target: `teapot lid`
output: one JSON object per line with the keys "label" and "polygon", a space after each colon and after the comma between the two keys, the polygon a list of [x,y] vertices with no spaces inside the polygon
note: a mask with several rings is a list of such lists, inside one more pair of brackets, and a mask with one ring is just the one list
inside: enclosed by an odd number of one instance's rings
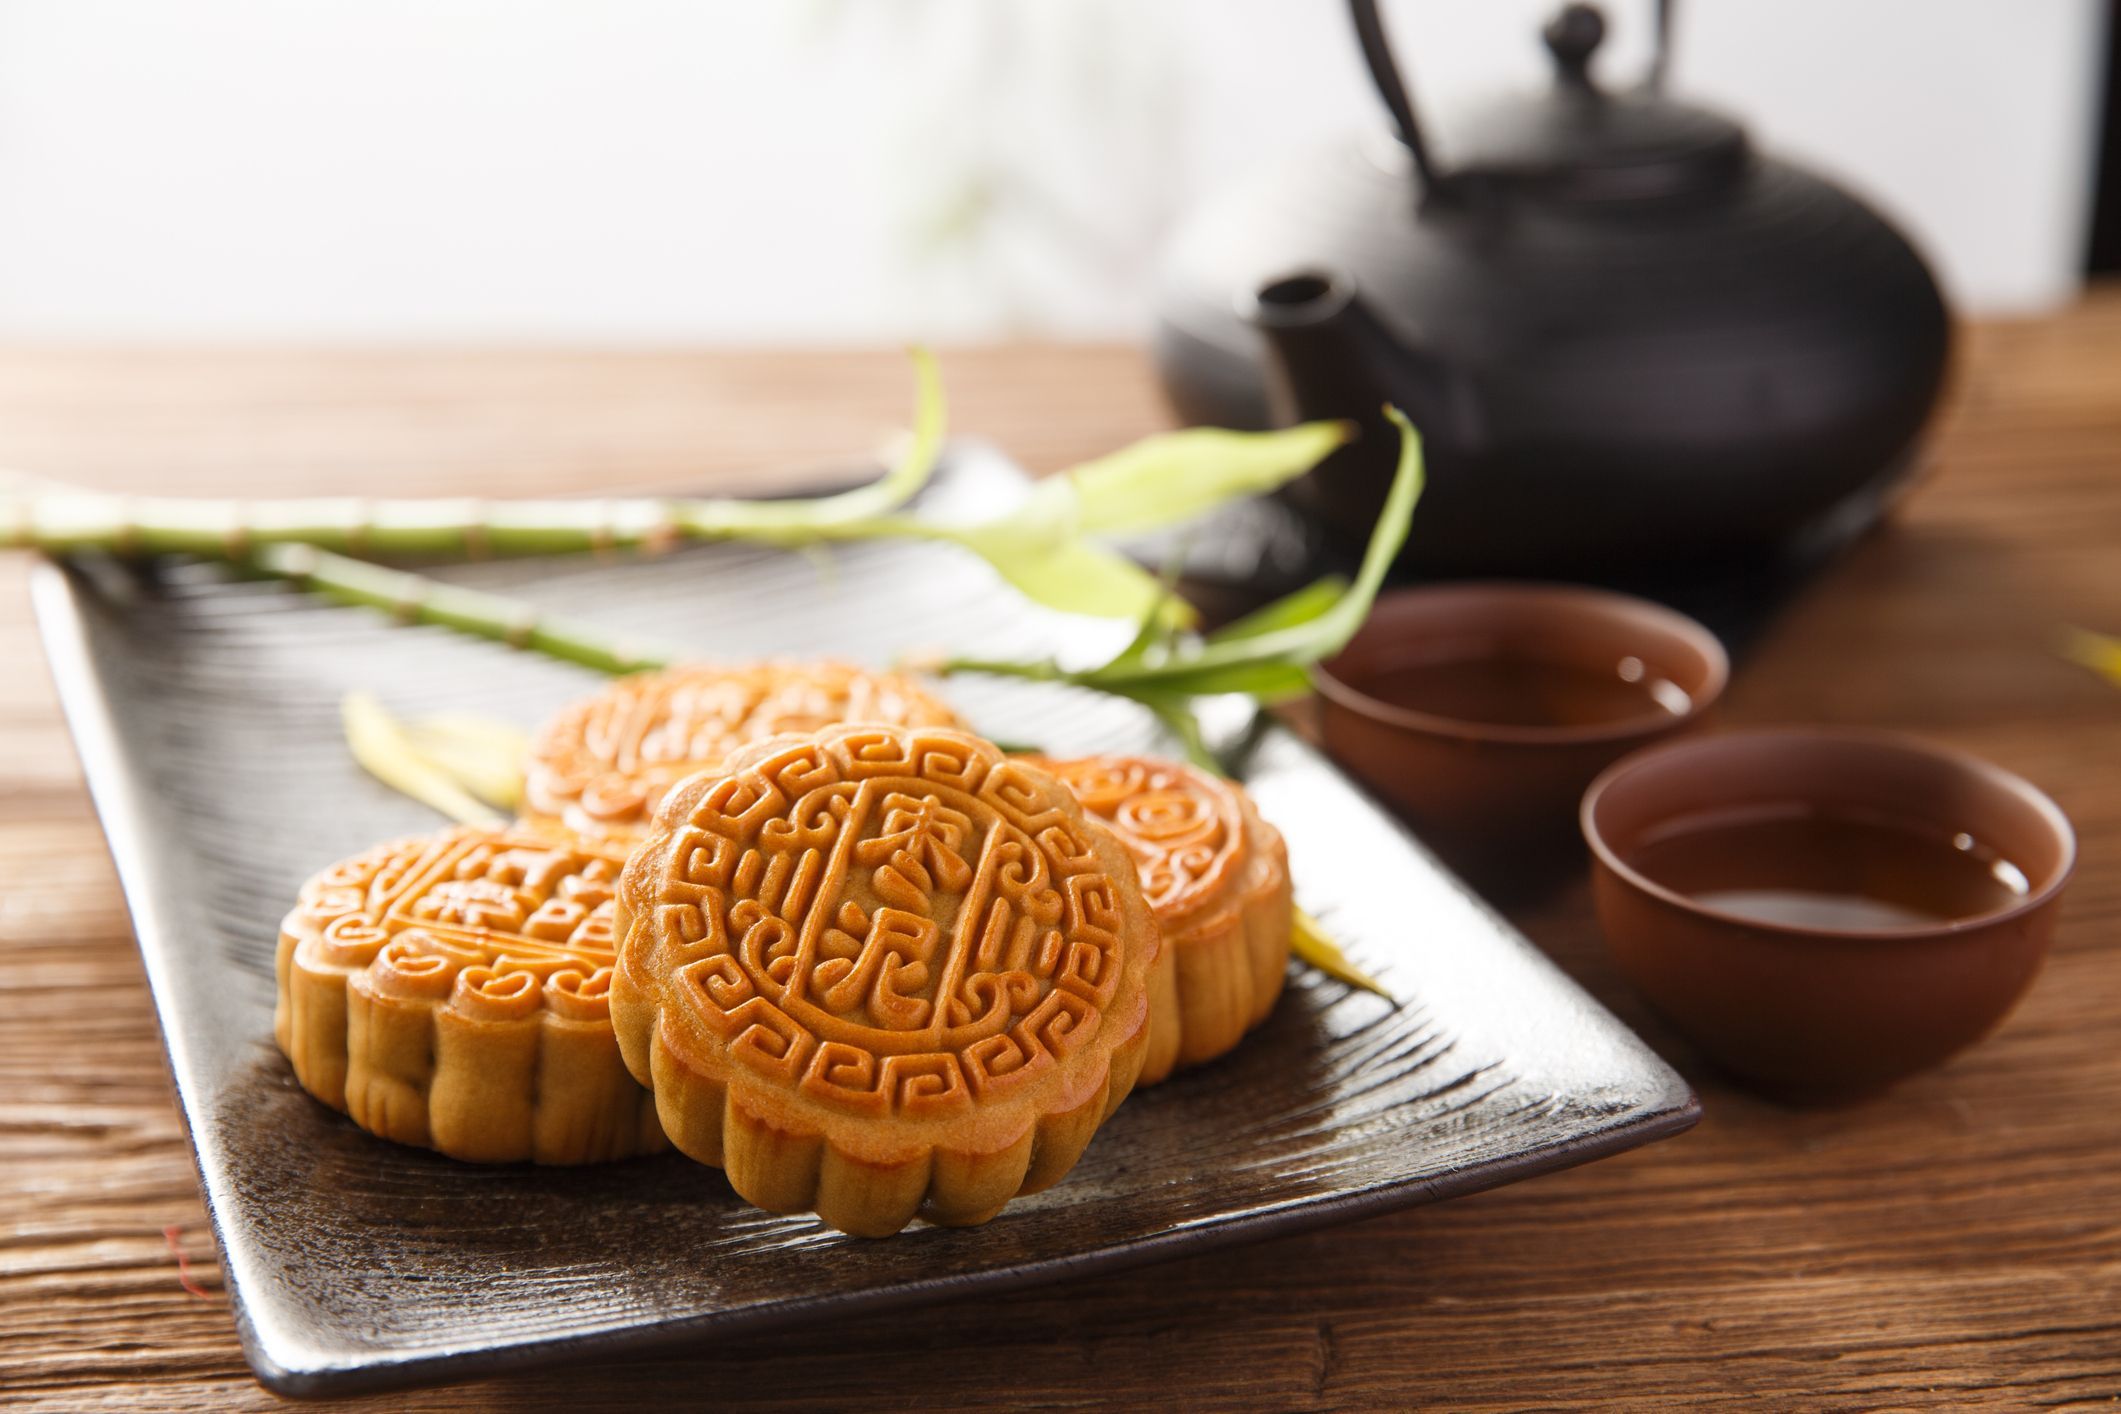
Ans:
{"label": "teapot lid", "polygon": [[1607,90],[1589,75],[1590,62],[1605,34],[1604,16],[1590,4],[1568,4],[1542,33],[1556,66],[1555,82],[1544,94],[1509,97],[1468,114],[1455,147],[1460,161],[1444,181],[1509,185],[1564,199],[1609,200],[1670,195],[1719,185],[1743,169],[1749,151],[1744,129],[1712,111],[1665,99],[1657,89],[1661,61],[1648,84],[1633,90]]}
{"label": "teapot lid", "polygon": [[1569,3],[1543,33],[1556,65],[1556,81],[1544,95],[1517,97],[1477,112],[1467,125],[1461,166],[1440,171],[1385,35],[1376,0],[1348,0],[1365,61],[1429,195],[1438,199],[1479,188],[1521,190],[1556,199],[1601,201],[1666,196],[1718,187],[1744,171],[1750,152],[1743,128],[1719,114],[1666,99],[1661,93],[1671,20],[1671,0],[1658,0],[1656,56],[1646,83],[1627,91],[1603,89],[1589,74],[1591,59],[1605,35],[1605,18],[1592,4]]}

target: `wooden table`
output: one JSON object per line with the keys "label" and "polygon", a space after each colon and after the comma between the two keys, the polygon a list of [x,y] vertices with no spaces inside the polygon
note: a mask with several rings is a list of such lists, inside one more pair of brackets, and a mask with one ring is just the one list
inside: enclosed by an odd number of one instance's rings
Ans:
{"label": "wooden table", "polygon": [[[1811,588],[1741,665],[1726,720],[1852,722],[1911,729],[1979,751],[2051,790],[2080,828],[2084,853],[2051,963],[2002,1033],[1946,1068],[1854,1110],[1793,1114],[1730,1091],[1646,1014],[1604,960],[1581,888],[1518,917],[1531,937],[1696,1080],[1708,1117],[1693,1134],[1618,1159],[1431,1209],[1118,1275],[659,1358],[618,1361],[377,1402],[375,1408],[583,1408],[648,1401],[912,1408],[983,1402],[1297,1408],[1542,1405],[1596,1398],[1787,1407],[2095,1402],[2121,1395],[2121,690],[2055,658],[2050,643],[2065,622],[2121,630],[2121,290],[2051,320],[1970,330],[1956,399],[1936,444],[1939,473],[1897,520]],[[46,1408],[240,1409],[271,1405],[240,1359],[120,897],[35,645],[19,564],[0,576],[0,939],[0,1399]],[[0,464],[104,487],[242,494],[367,486],[408,494],[766,485],[770,469],[846,458],[902,417],[907,378],[895,354],[262,353],[0,352]],[[1017,347],[947,354],[956,423],[1047,469],[1115,446],[1164,420],[1138,351]]]}

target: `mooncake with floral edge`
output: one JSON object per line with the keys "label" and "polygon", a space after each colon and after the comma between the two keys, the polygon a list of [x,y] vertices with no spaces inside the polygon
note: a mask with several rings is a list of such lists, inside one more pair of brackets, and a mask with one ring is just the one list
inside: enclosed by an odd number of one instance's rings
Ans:
{"label": "mooncake with floral edge", "polygon": [[962,726],[953,711],[911,675],[870,670],[834,660],[774,661],[746,664],[695,664],[619,677],[598,692],[564,706],[534,737],[527,757],[522,815],[532,822],[560,825],[582,834],[638,838],[665,791],[687,775],[719,765],[737,747],[773,736],[857,721],[910,726]]}
{"label": "mooncake with floral edge", "polygon": [[305,1090],[375,1134],[470,1161],[575,1164],[622,1158],[666,1148],[651,1098],[625,1069],[612,1032],[608,994],[613,962],[613,895],[625,852],[526,829],[461,828],[377,846],[312,877],[281,927],[275,1036]]}
{"label": "mooncake with floral edge", "polygon": [[738,1194],[771,1212],[815,1211],[827,1224],[857,1235],[888,1236],[918,1216],[953,1226],[987,1222],[1011,1199],[1059,1181],[1131,1088],[1152,1048],[1151,1012],[1173,1006],[1172,973],[1130,855],[1052,776],[963,731],[859,725],[756,743],[670,792],[620,882],[613,1020],[628,1066],[654,1092],[663,1126],[679,1150],[723,1169]]}
{"label": "mooncake with floral edge", "polygon": [[1090,815],[1110,828],[1133,855],[1176,971],[1178,1032],[1170,1068],[1145,1068],[1137,1084],[1151,1085],[1167,1077],[1170,1069],[1200,1064],[1225,1054],[1269,1015],[1283,988],[1291,946],[1293,902],[1284,840],[1239,786],[1186,764],[1145,757],[1103,755],[1038,763],[1071,788]]}

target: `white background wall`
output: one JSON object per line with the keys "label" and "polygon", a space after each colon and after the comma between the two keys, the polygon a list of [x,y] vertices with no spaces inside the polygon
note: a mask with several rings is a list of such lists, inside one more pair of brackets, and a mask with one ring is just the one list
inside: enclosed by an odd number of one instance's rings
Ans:
{"label": "white background wall", "polygon": [[[0,0],[0,338],[96,339],[780,341],[1128,334],[1138,329],[1158,238],[1189,202],[1267,153],[1383,122],[1335,0],[323,0]],[[1868,191],[1917,235],[1964,306],[1986,311],[2034,309],[2069,297],[2084,242],[2103,19],[2099,0],[1694,0],[1681,6],[1675,87],[1745,117],[1763,144],[1820,165]],[[1452,101],[1503,84],[1545,82],[1536,30],[1554,0],[1393,0],[1394,33],[1447,155]],[[1649,0],[1612,0],[1605,72],[1631,75],[1646,50]]]}

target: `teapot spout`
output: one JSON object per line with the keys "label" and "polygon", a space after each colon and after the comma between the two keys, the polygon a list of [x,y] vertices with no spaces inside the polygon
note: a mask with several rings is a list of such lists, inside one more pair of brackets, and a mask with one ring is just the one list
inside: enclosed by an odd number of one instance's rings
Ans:
{"label": "teapot spout", "polygon": [[1248,316],[1270,345],[1270,396],[1276,421],[1335,418],[1374,422],[1384,401],[1405,400],[1405,392],[1395,386],[1409,354],[1361,301],[1350,278],[1335,272],[1307,270],[1281,276],[1261,284],[1250,303]]}
{"label": "teapot spout", "polygon": [[1271,414],[1279,425],[1301,420],[1338,419],[1355,422],[1363,432],[1356,442],[1336,451],[1287,490],[1284,497],[1350,545],[1365,544],[1391,482],[1398,442],[1381,412],[1385,403],[1396,404],[1420,427],[1430,450],[1431,501],[1442,499],[1444,477],[1438,475],[1460,423],[1450,415],[1455,383],[1435,360],[1405,344],[1372,313],[1344,274],[1302,270],[1261,284],[1245,312],[1269,345],[1268,386]]}

